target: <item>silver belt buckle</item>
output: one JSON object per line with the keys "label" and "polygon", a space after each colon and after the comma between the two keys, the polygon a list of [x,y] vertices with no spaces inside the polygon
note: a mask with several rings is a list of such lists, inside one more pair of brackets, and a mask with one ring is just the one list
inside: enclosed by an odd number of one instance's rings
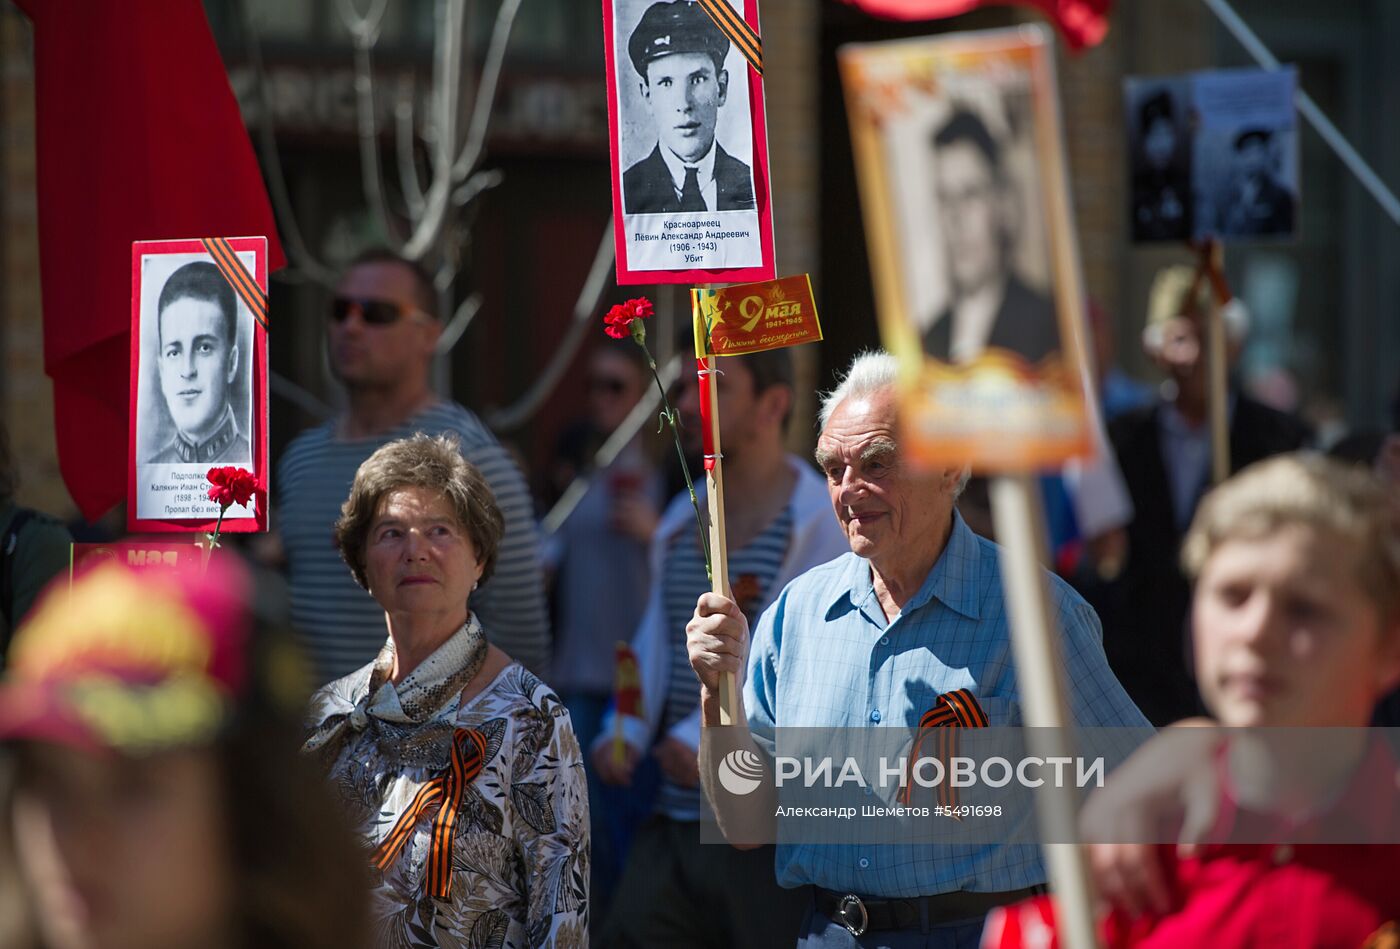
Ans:
{"label": "silver belt buckle", "polygon": [[[859,936],[864,934],[868,926],[869,919],[865,906],[858,896],[851,894],[844,895],[838,905],[838,913],[844,926],[852,935]],[[859,911],[858,922],[853,922],[850,913],[852,908]]]}

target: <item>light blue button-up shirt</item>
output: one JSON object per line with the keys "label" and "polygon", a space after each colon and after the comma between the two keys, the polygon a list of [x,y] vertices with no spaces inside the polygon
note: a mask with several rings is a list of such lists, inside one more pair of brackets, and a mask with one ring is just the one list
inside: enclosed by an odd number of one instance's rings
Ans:
{"label": "light blue button-up shirt", "polygon": [[[948,544],[920,589],[894,620],[887,620],[875,593],[869,561],[850,553],[796,577],[762,615],[753,634],[744,696],[750,728],[758,741],[771,749],[775,727],[870,727],[874,724],[912,729],[942,693],[969,688],[987,714],[990,726],[1022,725],[1009,629],[995,544],[974,534],[956,512]],[[1015,890],[1046,881],[1038,847],[1026,844],[918,845],[778,844],[776,858],[777,881],[788,888],[806,884],[878,898],[912,897],[961,890],[989,892]],[[1080,727],[1150,727],[1110,670],[1102,648],[1100,622],[1090,606],[1061,579],[1049,575],[1051,602],[1061,632],[1072,716]]]}

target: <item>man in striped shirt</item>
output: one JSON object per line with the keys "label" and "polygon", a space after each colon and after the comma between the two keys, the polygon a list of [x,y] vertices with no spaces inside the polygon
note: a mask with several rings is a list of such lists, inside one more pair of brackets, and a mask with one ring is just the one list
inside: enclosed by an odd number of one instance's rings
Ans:
{"label": "man in striped shirt", "polygon": [[[700,595],[710,588],[688,495],[682,494],[666,510],[651,543],[652,585],[646,610],[633,638],[642,684],[642,718],[624,717],[625,756],[621,765],[612,758],[613,715],[609,712],[592,753],[601,780],[625,785],[641,755],[650,749],[664,773],[655,813],[635,838],[599,943],[603,947],[769,947],[789,940],[806,906],[803,894],[779,888],[773,874],[773,848],[744,852],[721,846],[699,847],[701,794],[697,766],[700,731],[699,686],[686,652],[686,627]],[[792,399],[791,356],[785,349],[726,360],[719,392],[729,576],[736,602],[755,619],[793,576],[844,553],[847,545],[829,513],[823,482],[807,462],[784,452],[783,435]],[[691,375],[677,401],[685,433],[698,442],[701,427],[696,379]]]}
{"label": "man in striped shirt", "polygon": [[549,636],[532,503],[524,479],[509,455],[475,414],[456,402],[440,400],[429,386],[430,365],[442,327],[431,277],[418,265],[378,248],[364,253],[351,264],[338,285],[328,322],[328,352],[331,368],[348,393],[348,408],[339,416],[298,436],[284,453],[277,471],[277,526],[289,567],[293,622],[310,653],[322,682],[341,677],[372,661],[387,637],[383,610],[353,580],[334,543],[332,530],[359,465],[383,444],[418,432],[455,435],[464,457],[480,469],[505,517],[505,531],[494,576],[472,595],[470,604],[492,642],[535,672],[541,672],[549,659]]}

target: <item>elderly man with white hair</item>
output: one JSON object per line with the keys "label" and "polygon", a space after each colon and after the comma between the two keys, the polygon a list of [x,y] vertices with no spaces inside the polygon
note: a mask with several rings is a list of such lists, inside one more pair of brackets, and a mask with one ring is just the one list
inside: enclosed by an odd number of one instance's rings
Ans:
{"label": "elderly man with white hair", "polygon": [[[858,355],[838,387],[824,398],[816,459],[851,552],[796,577],[760,617],[750,643],[748,623],[733,601],[711,593],[701,597],[687,631],[691,663],[700,680],[704,724],[719,725],[719,677],[731,671],[743,679],[738,740],[771,749],[776,728],[918,727],[922,717],[952,702],[990,726],[1020,726],[1019,697],[996,545],[970,531],[953,505],[968,476],[965,468],[923,470],[908,463],[899,443],[894,359],[885,353]],[[807,844],[778,842],[776,857],[777,881],[786,887],[814,886],[814,899],[796,943],[800,946],[977,946],[986,912],[1043,887],[1046,878],[1037,846],[1026,844]],[[1093,611],[1068,585],[1047,573],[1075,721],[1082,726],[1145,726],[1145,720],[1113,676],[1103,654],[1100,625]],[[707,782],[706,791],[718,814],[730,807]],[[701,774],[708,783],[715,770],[702,761]]]}

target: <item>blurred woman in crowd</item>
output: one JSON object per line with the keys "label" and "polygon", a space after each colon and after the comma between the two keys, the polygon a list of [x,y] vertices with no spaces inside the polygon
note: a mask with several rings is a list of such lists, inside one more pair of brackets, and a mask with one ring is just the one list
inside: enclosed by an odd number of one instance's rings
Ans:
{"label": "blurred woman in crowd", "polygon": [[461,457],[453,440],[419,435],[380,447],[358,470],[336,531],[336,541],[354,577],[384,607],[389,641],[374,662],[320,690],[313,699],[307,751],[321,759],[366,839],[376,883],[372,909],[378,942],[399,946],[473,945],[515,947],[587,945],[589,835],[586,787],[580,750],[565,707],[545,684],[489,642],[467,602],[473,589],[491,574],[503,528],[502,516],[480,472]]}
{"label": "blurred woman in crowd", "polygon": [[[556,449],[555,474],[565,476],[556,493],[562,495],[576,476],[586,478],[581,496],[545,544],[545,563],[552,575],[553,665],[550,680],[566,706],[581,747],[592,747],[614,693],[616,642],[629,640],[643,615],[650,586],[648,547],[664,501],[664,479],[646,451],[655,427],[643,426],[604,468],[595,466],[595,455],[631,413],[652,382],[643,349],[632,341],[603,338],[596,343],[588,358],[586,417],[564,431]],[[590,761],[584,760],[590,783],[592,925],[601,926],[636,827],[649,815],[659,773],[654,763],[644,763],[631,786],[615,787],[600,782]],[[627,577],[625,585],[612,582],[615,577]]]}
{"label": "blurred woman in crowd", "polygon": [[297,753],[299,713],[305,698],[303,665],[288,642],[253,626],[246,605],[249,584],[235,565],[215,558],[208,573],[172,569],[137,572],[110,561],[48,596],[16,636],[0,698],[1,782],[4,820],[0,825],[0,945],[124,949],[176,949],[180,947],[353,947],[365,945],[367,887],[354,838],[315,768]]}

